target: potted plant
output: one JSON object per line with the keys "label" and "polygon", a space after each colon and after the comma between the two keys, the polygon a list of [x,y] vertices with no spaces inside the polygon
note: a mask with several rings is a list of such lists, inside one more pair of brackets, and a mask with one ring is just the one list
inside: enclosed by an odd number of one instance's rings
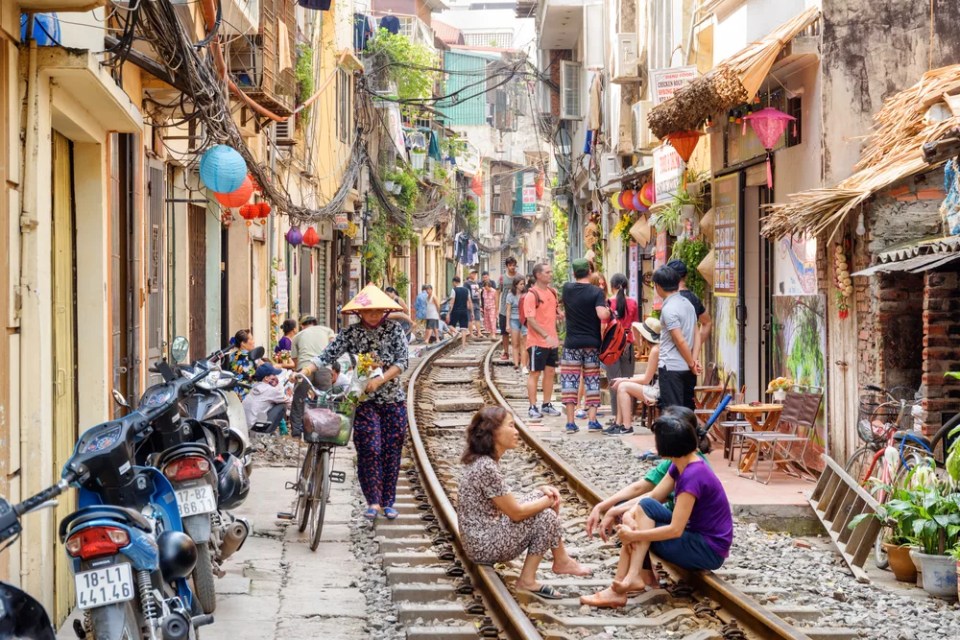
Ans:
{"label": "potted plant", "polygon": [[767,393],[772,393],[773,401],[782,403],[786,398],[786,392],[794,386],[794,382],[791,378],[780,376],[768,382]]}
{"label": "potted plant", "polygon": [[957,545],[960,534],[960,494],[956,494],[947,482],[936,481],[930,486],[912,488],[909,502],[915,510],[915,516],[912,524],[913,534],[910,538],[917,548],[913,553],[923,574],[923,589],[932,596],[952,599],[957,597],[957,578],[956,561],[947,553]]}
{"label": "potted plant", "polygon": [[416,171],[424,171],[426,160],[426,149],[418,148],[414,148],[410,150],[410,160],[412,168]]}

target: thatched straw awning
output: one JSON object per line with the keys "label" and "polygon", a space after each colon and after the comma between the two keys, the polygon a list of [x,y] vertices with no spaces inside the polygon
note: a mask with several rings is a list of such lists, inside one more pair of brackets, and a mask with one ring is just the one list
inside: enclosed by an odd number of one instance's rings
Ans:
{"label": "thatched straw awning", "polygon": [[949,96],[960,94],[960,64],[927,71],[916,85],[889,98],[874,118],[875,126],[856,166],[857,172],[831,188],[821,188],[790,195],[787,203],[768,206],[769,215],[763,221],[762,234],[769,237],[781,237],[795,233],[805,233],[817,236],[828,232],[832,235],[838,230],[848,214],[874,194],[910,176],[930,170],[932,166],[923,160],[921,147],[924,143],[938,140],[960,125],[960,118],[955,115],[939,121],[925,121],[924,117],[929,108]]}
{"label": "thatched straw awning", "polygon": [[781,51],[795,36],[815,22],[821,16],[818,7],[811,7],[776,29],[761,40],[752,44],[721,62],[708,73],[695,79],[674,94],[672,98],[653,108],[648,115],[649,129],[661,140],[669,133],[699,128],[707,118],[727,111],[740,104],[753,100]]}

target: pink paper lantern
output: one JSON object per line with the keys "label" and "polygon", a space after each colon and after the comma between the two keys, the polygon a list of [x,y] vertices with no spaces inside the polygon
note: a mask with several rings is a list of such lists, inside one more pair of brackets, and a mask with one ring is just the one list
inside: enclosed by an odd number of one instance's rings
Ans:
{"label": "pink paper lantern", "polygon": [[744,116],[744,129],[748,120],[767,153],[767,187],[773,189],[773,183],[771,157],[773,149],[791,121],[795,121],[794,117],[770,106],[759,111]]}

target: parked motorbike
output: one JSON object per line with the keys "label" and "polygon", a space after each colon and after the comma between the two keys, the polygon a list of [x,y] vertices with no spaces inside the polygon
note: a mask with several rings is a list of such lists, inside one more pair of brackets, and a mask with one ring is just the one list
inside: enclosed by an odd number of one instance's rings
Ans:
{"label": "parked motorbike", "polygon": [[188,640],[196,627],[213,622],[213,616],[200,613],[187,581],[197,562],[197,546],[185,532],[177,505],[177,495],[167,475],[156,468],[137,464],[136,449],[155,434],[155,425],[179,424],[179,395],[183,387],[189,388],[205,374],[201,372],[183,382],[165,383],[147,389],[137,410],[122,418],[97,425],[84,432],[63,469],[62,480],[78,486],[78,510],[61,521],[58,533],[73,564],[78,608],[84,611],[84,621],[74,627],[81,639],[90,635],[97,640],[145,639],[154,640]]}
{"label": "parked motorbike", "polygon": [[[173,365],[161,360],[155,369],[164,377],[164,382],[148,390],[141,401],[141,406],[154,388],[174,387],[180,400],[180,411],[155,421],[153,434],[139,451],[138,460],[162,470],[173,485],[184,529],[197,545],[197,563],[192,573],[195,595],[205,613],[212,613],[216,608],[215,576],[223,577],[222,563],[242,546],[251,529],[248,522],[227,512],[242,503],[249,490],[249,475],[240,461],[247,455],[247,432],[233,424],[230,415],[238,407],[242,419],[243,409],[236,394],[231,390],[235,376],[218,368],[217,363],[226,352],[219,351],[184,371],[179,364],[187,354],[188,342],[180,336],[174,340],[171,351]],[[185,385],[195,375],[197,382]]]}
{"label": "parked motorbike", "polygon": [[[0,640],[55,640],[56,636],[49,617],[41,604],[31,596],[15,586],[0,582]],[[20,516],[30,512],[55,506],[53,499],[68,488],[70,480],[65,479],[18,504],[12,505],[5,498],[0,498],[0,544],[4,544],[4,548],[14,541],[21,531]]]}

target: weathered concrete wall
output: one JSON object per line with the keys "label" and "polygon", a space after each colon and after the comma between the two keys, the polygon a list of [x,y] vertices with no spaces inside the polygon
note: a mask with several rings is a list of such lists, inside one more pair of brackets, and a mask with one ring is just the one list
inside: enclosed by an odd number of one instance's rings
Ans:
{"label": "weathered concrete wall", "polygon": [[823,160],[823,184],[833,184],[850,175],[859,157],[863,137],[870,129],[872,116],[880,109],[884,100],[916,83],[927,69],[960,62],[960,13],[943,1],[935,3],[932,49],[930,39],[931,17],[929,3],[898,0],[823,0],[822,51],[824,117]]}

